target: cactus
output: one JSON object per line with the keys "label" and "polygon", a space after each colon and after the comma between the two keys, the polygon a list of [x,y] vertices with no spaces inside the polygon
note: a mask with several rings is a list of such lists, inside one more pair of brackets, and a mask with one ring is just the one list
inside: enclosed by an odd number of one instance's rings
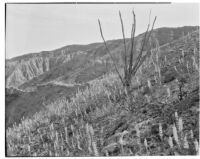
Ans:
{"label": "cactus", "polygon": [[[101,25],[100,20],[98,20],[101,36],[108,53],[112,60],[115,68],[116,73],[117,71],[118,76],[122,83],[124,87],[126,93],[128,97],[128,102],[130,105],[130,101],[129,96],[130,98],[131,82],[132,78],[134,77],[136,73],[147,57],[151,52],[150,49],[150,45],[148,45],[148,43],[152,33],[156,19],[156,16],[153,22],[151,30],[149,31],[150,24],[148,24],[147,29],[145,33],[144,37],[142,41],[141,48],[138,56],[133,66],[133,55],[134,54],[136,49],[135,50],[136,45],[135,38],[136,20],[134,11],[132,12],[133,16],[133,22],[131,34],[131,50],[129,54],[127,53],[125,36],[124,31],[124,27],[121,13],[119,10],[119,14],[122,30],[123,40],[124,48],[124,52],[121,52],[125,55],[123,55],[124,59],[124,76],[122,76],[119,72],[116,62],[113,57],[110,51],[104,38],[102,29]],[[144,54],[144,48],[146,45],[149,47],[148,48],[145,55]],[[130,59],[129,61],[127,60]],[[129,55],[129,59],[128,57]]]}

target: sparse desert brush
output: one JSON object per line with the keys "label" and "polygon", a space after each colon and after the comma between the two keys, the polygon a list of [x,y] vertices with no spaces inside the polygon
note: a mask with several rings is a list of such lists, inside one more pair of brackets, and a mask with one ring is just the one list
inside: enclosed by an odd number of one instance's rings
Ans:
{"label": "sparse desert brush", "polygon": [[[64,97],[46,106],[46,110],[40,112],[35,114],[31,119],[23,119],[20,125],[15,125],[11,128],[8,128],[6,135],[7,143],[7,154],[10,156],[71,156],[75,155],[75,150],[78,149],[80,153],[86,155],[86,151],[85,146],[89,148],[90,155],[99,156],[99,152],[96,140],[94,136],[94,131],[91,125],[89,127],[91,142],[85,141],[86,137],[84,132],[88,132],[83,129],[81,125],[83,125],[90,117],[94,116],[95,119],[109,113],[115,109],[111,108],[114,106],[110,100],[110,96],[114,94],[119,92],[120,85],[114,74],[110,74],[101,79],[96,80],[91,82],[90,87],[91,88],[87,88],[83,91],[78,91],[75,96],[71,98],[71,101],[67,101]],[[73,119],[74,127],[72,123],[70,127],[67,124],[69,117],[74,114],[75,115]],[[19,150],[21,146],[25,146],[21,152],[19,154]],[[109,88],[111,88],[111,93],[109,89]],[[71,132],[72,136],[69,135]]]}
{"label": "sparse desert brush", "polygon": [[[157,126],[158,135],[158,139],[150,133],[139,126],[132,129],[112,134],[116,137],[116,141],[109,143],[105,135],[107,133],[105,127],[98,123],[103,117],[111,127],[112,123],[121,114],[115,114],[115,116],[109,116],[112,112],[117,113],[116,108],[121,108],[121,104],[123,93],[123,88],[116,74],[111,73],[111,74],[106,75],[101,79],[91,81],[88,87],[83,91],[78,90],[75,96],[68,101],[64,98],[59,99],[46,107],[46,110],[35,114],[32,119],[23,119],[20,124],[7,129],[6,135],[7,145],[7,152],[8,156],[103,156],[126,155],[163,155],[191,154],[193,155],[198,153],[198,148],[199,142],[194,137],[193,131],[186,133],[183,130],[183,118],[179,117],[177,112],[175,116],[176,121],[173,127],[173,135],[166,138],[164,129],[161,123]],[[172,97],[170,87],[166,87],[165,92],[168,98]],[[152,89],[153,86],[149,77],[146,82],[148,87]],[[138,106],[144,105],[142,104],[144,97],[139,99],[142,103],[137,103]],[[140,81],[143,76],[137,76],[136,81]],[[96,122],[100,125],[96,126],[93,122]],[[145,135],[149,133],[151,136]]]}
{"label": "sparse desert brush", "polygon": [[[112,104],[106,92],[109,92],[108,88],[113,89],[112,95],[118,88],[115,87],[115,82],[107,80],[101,80],[105,82],[97,82],[91,87],[82,92],[80,90],[75,97],[69,102],[63,99],[54,103],[44,112],[38,113],[31,119],[24,119],[21,124],[7,130],[7,144],[9,156],[104,156],[116,155],[113,151],[117,151],[117,155],[141,155],[163,154],[167,155],[172,154],[190,154],[197,154],[198,140],[194,138],[193,132],[187,135],[183,132],[183,119],[175,112],[175,124],[173,127],[173,135],[166,139],[165,135],[165,130],[163,130],[162,124],[159,124],[158,128],[160,142],[156,143],[153,136],[146,136],[141,124],[135,125],[137,126],[127,131],[116,133],[111,136],[116,138],[115,142],[107,143],[108,139],[105,139],[105,136],[97,137],[96,135],[100,132],[100,134],[105,134],[106,130],[101,126],[98,133],[98,128],[87,122],[94,122],[88,119],[90,117],[94,116],[94,119],[101,117],[114,110],[115,103]],[[89,113],[86,110],[89,103],[94,105],[90,105],[90,108],[96,108]],[[156,146],[162,148],[156,152],[151,148]],[[55,104],[60,108],[54,110]],[[73,114],[73,119],[68,118]],[[109,103],[104,102],[106,98]],[[23,151],[19,151],[22,147]],[[84,119],[84,116],[89,117]],[[167,149],[164,148],[168,145]]]}
{"label": "sparse desert brush", "polygon": [[193,135],[193,131],[191,129],[189,135],[188,132],[184,132],[183,129],[183,123],[184,125],[182,118],[177,116],[179,115],[175,111],[175,122],[172,127],[172,132],[173,137],[169,136],[168,141],[168,143],[170,147],[170,151],[169,153],[173,155],[198,155],[199,151],[199,144],[197,140],[198,139],[195,139]]}
{"label": "sparse desert brush", "polygon": [[[141,64],[132,80],[131,87],[136,83],[134,91],[132,106],[138,110],[134,113],[122,107],[125,107],[124,97],[125,93],[123,84],[115,73],[109,73],[100,78],[90,81],[87,87],[83,90],[78,90],[75,95],[68,100],[64,98],[59,99],[46,106],[46,109],[36,114],[31,119],[22,119],[19,125],[14,124],[12,128],[8,128],[6,132],[6,136],[7,156],[49,156],[53,157],[76,156],[111,156],[154,155],[195,155],[199,153],[199,141],[194,130],[186,131],[184,128],[185,120],[184,116],[180,116],[176,112],[174,122],[170,127],[168,122],[162,119],[161,114],[153,112],[151,108],[155,105],[157,109],[157,102],[161,102],[160,97],[163,99],[162,90],[167,97],[169,102],[173,95],[171,86],[166,85],[165,89],[161,83],[161,72],[162,68],[160,63],[161,55],[159,51],[155,49],[155,54],[151,53],[150,60]],[[140,88],[145,85],[151,91],[141,94]],[[150,68],[156,68],[151,72],[156,73],[154,77],[145,74]],[[170,104],[172,109],[174,108],[172,104],[167,102],[161,105],[163,110]],[[165,62],[170,63],[170,57],[165,57]],[[180,67],[176,70],[180,73]],[[154,124],[156,126],[154,131],[153,129]],[[156,81],[153,84],[152,80]],[[190,65],[187,66],[189,70]],[[156,87],[157,91],[154,90]]]}
{"label": "sparse desert brush", "polygon": [[[119,16],[121,25],[123,40],[123,44],[124,48],[122,52],[121,50],[121,55],[123,63],[123,74],[120,72],[116,61],[108,46],[107,42],[106,42],[104,37],[100,20],[98,18],[98,22],[101,36],[107,52],[111,59],[112,60],[115,71],[122,85],[127,98],[126,103],[127,101],[127,109],[131,109],[133,112],[132,105],[132,100],[133,102],[134,98],[132,95],[132,81],[133,77],[135,77],[139,69],[141,74],[142,73],[141,69],[147,67],[147,63],[145,62],[147,58],[151,53],[152,43],[151,45],[150,41],[152,38],[152,33],[156,19],[156,15],[155,17],[152,24],[151,29],[150,28],[150,21],[151,11],[149,15],[149,20],[146,31],[142,38],[139,50],[139,52],[136,47],[137,46],[137,42],[135,39],[136,22],[136,18],[134,10],[132,11],[133,17],[133,21],[131,33],[130,45],[130,52],[127,48],[126,40],[125,36],[123,20],[120,10],[119,12]],[[135,61],[133,60],[134,54],[137,55]]]}

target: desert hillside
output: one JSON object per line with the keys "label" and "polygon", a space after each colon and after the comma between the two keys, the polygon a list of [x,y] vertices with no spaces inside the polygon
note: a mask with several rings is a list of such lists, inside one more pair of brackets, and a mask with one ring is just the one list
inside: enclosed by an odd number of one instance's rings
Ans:
{"label": "desert hillside", "polygon": [[[51,51],[43,51],[39,53],[32,53],[6,60],[6,89],[18,89],[23,91],[24,93],[19,95],[16,93],[6,93],[6,127],[11,126],[14,122],[19,123],[22,117],[29,117],[44,108],[44,105],[52,102],[58,98],[66,97],[68,98],[76,92],[77,88],[86,86],[89,81],[99,78],[106,73],[113,72],[114,70],[112,61],[106,52],[106,49],[102,43],[95,43],[87,45],[73,45],[67,46]],[[161,47],[169,43],[172,38],[171,34],[173,31],[173,40],[177,40],[183,36],[196,30],[197,27],[182,27],[178,28],[161,28],[154,30],[154,35],[158,40]],[[108,41],[108,46],[118,63],[119,67],[123,66],[120,53],[123,51],[123,39],[113,40]],[[141,40],[144,34],[140,34],[135,38],[138,42],[138,49]],[[129,51],[130,49],[130,39],[127,39],[127,45]],[[15,99],[13,102],[13,95]]]}
{"label": "desert hillside", "polygon": [[[55,50],[29,54],[6,60],[6,144],[8,156],[99,156],[156,155],[196,155],[198,151],[199,135],[199,27],[186,26],[188,27],[170,28],[160,28],[152,31],[159,44],[159,51],[152,48],[151,54],[138,70],[132,82],[134,87],[132,94],[134,98],[131,104],[127,106],[125,94],[123,87],[115,72],[112,60],[110,58],[103,43],[97,43],[86,45],[75,45],[65,46]],[[124,48],[122,39],[107,41],[108,46],[118,65],[121,71],[123,67],[121,53]],[[140,44],[144,34],[141,34],[136,37],[136,50],[140,48]],[[126,39],[127,50],[130,51],[131,43],[130,39]],[[135,61],[137,54],[133,58]],[[173,31],[173,38],[171,34]]]}

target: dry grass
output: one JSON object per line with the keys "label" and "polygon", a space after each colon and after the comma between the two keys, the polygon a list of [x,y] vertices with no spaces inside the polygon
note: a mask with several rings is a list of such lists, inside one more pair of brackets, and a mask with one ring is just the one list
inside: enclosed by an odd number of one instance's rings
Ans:
{"label": "dry grass", "polygon": [[[189,118],[184,115],[184,110],[177,112],[173,107],[173,103],[178,101],[177,83],[174,81],[163,86],[162,81],[162,70],[164,65],[170,63],[165,60],[165,64],[160,64],[161,53],[159,56],[154,54],[148,58],[153,62],[147,63],[143,63],[141,70],[137,72],[136,77],[132,82],[141,84],[141,87],[136,87],[133,91],[135,93],[132,105],[136,113],[134,114],[127,108],[125,94],[123,87],[116,75],[112,73],[106,75],[99,79],[90,81],[89,86],[83,91],[78,91],[75,96],[68,101],[64,98],[58,100],[46,106],[46,110],[37,113],[30,119],[23,119],[19,125],[14,125],[6,130],[6,140],[7,156],[125,156],[148,155],[197,155],[199,152],[199,139],[195,127],[189,127],[187,120],[196,116],[194,112]],[[194,62],[187,70],[197,75],[197,67]],[[197,86],[190,82],[185,86],[188,91],[192,91]],[[152,68],[152,74],[157,73],[154,77],[147,71]],[[191,62],[189,59],[184,59],[184,63]],[[172,121],[166,120],[165,116],[168,116]],[[184,67],[177,67],[177,71],[181,70]],[[169,108],[169,113],[164,109]],[[192,78],[194,74],[189,74]],[[164,110],[164,114],[159,113]]]}

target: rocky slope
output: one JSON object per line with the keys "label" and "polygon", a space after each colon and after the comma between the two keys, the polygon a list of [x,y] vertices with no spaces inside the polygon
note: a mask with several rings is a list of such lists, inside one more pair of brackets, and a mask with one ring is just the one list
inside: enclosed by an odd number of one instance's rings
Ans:
{"label": "rocky slope", "polygon": [[[35,54],[29,54],[6,60],[6,87],[10,90],[14,87],[18,91],[6,91],[6,127],[13,126],[11,125],[15,122],[19,123],[21,118],[30,116],[44,108],[44,105],[52,102],[58,98],[67,97],[68,100],[79,88],[84,88],[86,84],[90,81],[100,77],[106,73],[113,71],[113,66],[111,61],[106,52],[104,45],[101,43],[93,43],[95,44],[83,45],[73,45],[67,46],[51,51],[45,51]],[[163,45],[171,42],[171,31],[174,34],[173,41],[182,38],[183,32],[185,34],[192,32],[198,28],[196,27],[182,27],[180,28],[164,28],[156,29],[154,33],[160,44]],[[123,49],[123,42],[120,38],[119,40],[114,40],[108,41],[108,46],[117,61],[118,65],[121,66],[121,58],[120,54]],[[184,40],[181,45],[178,42],[168,45],[161,50],[165,54],[169,54],[169,58],[177,58],[174,55],[173,50],[179,51],[179,46],[184,45]],[[199,44],[193,41],[199,38],[196,35],[191,43],[186,46],[191,48],[192,44],[197,45]],[[140,41],[144,33],[135,38]],[[129,50],[130,48],[130,39],[127,39],[127,44]],[[146,74],[147,77],[151,75],[148,71]],[[172,50],[170,55],[169,49]],[[171,71],[167,71],[171,75]]]}
{"label": "rocky slope", "polygon": [[[46,76],[45,79],[48,78],[48,81],[55,80],[54,76],[60,77],[63,76],[63,70],[62,73],[58,75],[56,73],[60,71],[57,71],[64,68],[62,67],[68,67],[65,65],[70,65],[71,69],[74,64],[75,66],[77,61],[73,59],[78,56],[81,62],[80,66],[75,68],[76,70],[73,68],[73,72],[79,69],[80,72],[81,67],[86,64],[90,62],[90,66],[94,61],[97,63],[103,63],[101,58],[105,59],[107,57],[105,48],[102,43],[93,43],[95,44],[83,45],[73,45],[67,46],[51,51],[45,51],[35,54],[30,54],[21,56],[6,60],[6,87],[18,87],[23,84],[29,81],[35,77],[42,75],[42,79]],[[155,29],[154,33],[159,42],[160,46],[171,41],[171,38],[176,39],[180,38],[184,34],[186,34],[195,30],[196,30],[196,27],[183,27],[179,28],[165,28]],[[122,40],[113,40],[107,42],[112,53],[116,55],[120,53],[123,49],[123,45]],[[136,38],[140,40],[143,35],[143,33]],[[84,55],[88,59],[84,61]],[[73,60],[73,64],[67,64]],[[127,39],[128,47],[129,45],[129,39]],[[174,33],[172,38],[171,33]],[[68,77],[61,77],[65,79]],[[35,79],[38,80],[42,81],[40,79]],[[42,74],[47,73],[44,75]],[[53,79],[50,78],[53,77]]]}
{"label": "rocky slope", "polygon": [[[31,156],[57,156],[122,156],[141,156],[194,155],[199,155],[199,66],[199,33],[198,31],[162,46],[157,51],[153,51],[137,72],[136,77],[133,81],[133,85],[137,82],[137,78],[141,83],[141,87],[134,90],[131,95],[133,100],[128,105],[122,85],[116,74],[111,73],[99,79],[92,80],[87,88],[82,91],[78,91],[70,100],[58,99],[54,102],[48,105],[45,110],[35,114],[32,118],[26,118],[21,121],[19,125],[14,125],[13,128],[8,128],[6,132],[6,138],[7,156],[22,156],[26,157]],[[49,92],[52,88],[52,85],[45,94],[49,98]]]}
{"label": "rocky slope", "polygon": [[17,87],[29,80],[33,79],[33,78],[38,76],[53,69],[55,67],[57,67],[63,63],[65,63],[71,60],[74,56],[84,54],[84,52],[77,52],[76,54],[64,53],[62,49],[61,52],[63,52],[57,55],[52,55],[50,52],[48,56],[43,56],[43,53],[39,54],[36,55],[32,57],[26,58],[21,57],[21,59],[13,59],[6,61],[6,87]]}

